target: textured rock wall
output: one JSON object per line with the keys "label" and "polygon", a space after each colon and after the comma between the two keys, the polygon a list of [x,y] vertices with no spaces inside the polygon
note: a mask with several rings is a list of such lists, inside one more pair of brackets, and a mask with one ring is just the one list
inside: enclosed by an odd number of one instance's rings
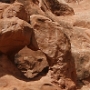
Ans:
{"label": "textured rock wall", "polygon": [[[7,60],[11,60],[12,64],[17,68],[19,69],[21,78],[16,75],[13,76],[11,72],[11,76],[7,75],[6,80],[12,76],[15,81],[13,81],[13,84],[10,88],[9,87],[10,83],[8,82],[9,85],[6,85],[6,88],[11,89],[15,84],[16,86],[16,90],[21,89],[19,90],[29,90],[22,87],[22,83],[30,88],[29,89],[35,90],[61,90],[76,90],[76,75],[74,59],[72,56],[71,49],[71,45],[70,41],[68,37],[62,29],[67,30],[57,22],[54,21],[56,21],[55,17],[57,17],[65,15],[74,15],[74,11],[71,7],[66,4],[61,3],[60,1],[54,0],[16,0],[15,2],[11,0],[11,4],[6,4],[5,8],[2,8],[0,23],[0,51],[1,59],[4,59],[2,58],[3,54],[6,59]],[[21,86],[17,87],[17,86],[16,82],[19,81],[21,85]],[[4,78],[5,74],[0,76],[4,79],[5,77]],[[36,81],[30,82],[31,79]],[[49,18],[53,18],[51,16],[54,16],[53,20]],[[7,71],[8,71],[8,67],[9,69],[11,68],[7,66]],[[4,69],[2,65],[2,62],[1,65],[2,69]],[[28,85],[33,86],[31,87],[30,87]],[[11,90],[15,90],[15,87],[14,89]],[[17,71],[17,69],[14,70]]]}

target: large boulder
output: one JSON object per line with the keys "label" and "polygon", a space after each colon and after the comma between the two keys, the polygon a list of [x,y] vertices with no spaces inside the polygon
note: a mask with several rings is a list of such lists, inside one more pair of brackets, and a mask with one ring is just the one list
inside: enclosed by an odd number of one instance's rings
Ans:
{"label": "large boulder", "polygon": [[[78,18],[77,19],[74,23],[73,26],[82,27],[82,28],[86,28],[90,29],[90,18],[86,18],[88,19],[82,17],[81,19],[80,17]],[[83,18],[83,19],[82,20],[82,18]]]}
{"label": "large boulder", "polygon": [[[10,53],[12,54],[17,52],[24,47],[24,46],[29,45],[30,48],[30,46],[33,47],[35,50],[36,48],[34,47],[37,47],[36,42],[35,44],[35,38],[32,37],[34,37],[33,32],[33,30],[31,26],[26,22],[22,20],[15,17],[13,18],[7,19],[9,18],[1,19],[0,22],[0,52],[7,54],[11,54]],[[33,39],[34,41],[32,41]]]}
{"label": "large boulder", "polygon": [[33,51],[26,47],[24,48],[18,52],[15,56],[15,62],[17,65],[17,66],[24,75],[28,78],[33,78],[39,74],[41,73],[39,72],[42,72],[46,67],[47,69],[48,65],[47,59],[44,53],[39,50],[37,51]]}
{"label": "large boulder", "polygon": [[75,67],[73,59],[71,54],[70,47],[70,42],[66,35],[63,33],[60,27],[56,22],[52,22],[49,18],[39,15],[32,15],[30,19],[31,23],[31,24],[34,29],[36,40],[40,50],[45,53],[48,59],[48,62],[51,68],[50,69],[51,77],[54,81],[51,82],[57,82],[62,89],[76,90],[75,87],[75,83],[74,83],[76,79]]}
{"label": "large boulder", "polygon": [[26,11],[23,4],[16,2],[12,4],[4,10],[3,15],[2,13],[2,18],[6,18],[17,17],[23,20],[28,21],[29,21],[29,15]]}

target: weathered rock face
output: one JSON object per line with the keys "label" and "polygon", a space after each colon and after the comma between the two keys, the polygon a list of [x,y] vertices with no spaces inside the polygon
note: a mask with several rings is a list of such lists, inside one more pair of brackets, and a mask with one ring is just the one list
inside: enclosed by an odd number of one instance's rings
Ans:
{"label": "weathered rock face", "polygon": [[[46,18],[49,17],[53,17],[50,15],[54,15],[54,19],[57,16],[66,15],[70,15],[74,14],[74,13],[73,9],[68,6],[68,5],[60,3],[60,0],[59,2],[56,0],[25,0],[15,0],[19,2],[16,2],[8,6],[4,11],[2,15],[3,20],[2,18],[0,21],[0,40],[0,52],[5,53],[3,54],[8,54],[12,56],[14,54],[18,52],[18,57],[15,58],[15,62],[17,65],[17,66],[23,73],[27,78],[33,78],[39,74],[44,68],[48,67],[48,63],[49,63],[49,70],[46,77],[49,79],[44,82],[43,83],[44,80],[37,81],[37,83],[41,86],[37,88],[40,90],[44,90],[48,89],[55,90],[56,88],[55,86],[59,87],[59,90],[61,89],[72,90],[76,90],[75,82],[76,80],[76,74],[75,70],[74,61],[72,57],[71,51],[71,47],[70,42],[66,35],[62,32],[61,27],[56,22],[52,22],[52,20],[48,18]],[[30,21],[31,25],[24,21],[29,21],[28,19],[28,15],[30,15]],[[35,50],[40,49],[41,51],[34,52],[30,50],[31,49],[33,50]],[[27,46],[29,49],[27,49],[23,47]],[[34,14],[41,14],[39,15],[32,15]],[[46,16],[47,16],[47,17],[43,17]],[[44,83],[49,83],[47,84]],[[34,29],[34,33],[33,31]]]}
{"label": "weathered rock face", "polygon": [[90,77],[90,69],[89,71],[90,65],[90,52],[89,51],[85,51],[81,50],[79,52],[79,49],[77,54],[77,52],[73,52],[73,55],[75,59],[76,67],[76,71],[78,80],[83,80]]}
{"label": "weathered rock face", "polygon": [[[76,80],[75,68],[71,68],[74,66],[74,62],[70,51],[70,44],[69,40],[66,35],[62,32],[60,27],[57,23],[53,22],[49,19],[46,17],[38,15],[32,15],[30,19],[32,27],[34,28],[35,35],[37,43],[39,47],[39,49],[41,49],[46,55],[48,59],[49,64],[51,67],[51,71],[50,69],[51,76],[54,80],[54,83],[56,79],[56,81],[60,86],[63,89],[75,90],[75,84],[72,82]],[[64,81],[63,83],[61,82]],[[70,84],[71,86],[68,85]]]}
{"label": "weathered rock face", "polygon": [[[67,38],[63,32],[62,32],[60,27],[59,27],[57,23],[53,22],[48,18],[40,15],[32,15],[30,19],[32,27],[36,30],[34,30],[36,39],[39,47],[42,51],[52,58],[55,59],[53,58],[58,58],[59,47],[60,49],[61,47],[62,54],[60,51],[60,55],[61,55],[65,54],[69,49],[70,51],[70,44],[68,39],[65,38]],[[63,45],[65,42],[65,48]],[[40,36],[41,34],[41,38]]]}
{"label": "weathered rock face", "polygon": [[48,9],[50,11],[57,16],[66,15],[73,15],[74,14],[74,10],[72,8],[65,4],[61,3],[59,2],[61,1],[55,0],[40,0],[40,6],[42,9],[42,10],[46,12]]}
{"label": "weathered rock face", "polygon": [[64,0],[68,3],[76,2],[76,0]]}
{"label": "weathered rock face", "polygon": [[17,1],[23,4],[24,4],[25,7],[27,12],[31,15],[34,14],[38,14],[46,16],[50,18],[52,18],[52,15],[55,19],[55,16],[69,15],[73,15],[74,14],[74,10],[65,3],[62,2],[62,0],[61,1],[59,0],[25,0],[27,1],[19,0],[15,0]]}
{"label": "weathered rock face", "polygon": [[0,3],[0,20],[2,18],[2,14],[4,11],[9,5],[9,4],[4,3]]}
{"label": "weathered rock face", "polygon": [[[63,28],[63,31],[67,34],[70,39],[71,43],[71,46],[72,54],[75,60],[76,70],[78,80],[84,80],[86,78],[90,77],[90,69],[89,71],[90,65],[90,47],[89,49],[90,45],[90,42],[89,44],[90,40],[90,30],[88,28],[88,24],[87,26],[86,24],[87,28],[84,27],[83,29],[81,25],[81,23],[79,27],[76,27],[76,26],[70,29],[66,29],[66,32]],[[84,23],[83,27],[84,25],[85,25]]]}
{"label": "weathered rock face", "polygon": [[23,4],[15,2],[16,3],[11,4],[8,8],[5,9],[2,15],[2,18],[6,18],[17,17],[23,20],[28,21],[29,21],[29,16],[24,7]]}
{"label": "weathered rock face", "polygon": [[90,38],[89,33],[90,33],[89,29],[83,28],[77,27],[79,28],[74,28],[75,31],[74,31],[72,39],[71,37],[72,41],[71,39],[72,45],[72,52],[75,59],[76,65],[77,76],[79,80],[82,80],[89,77],[90,76],[90,72],[89,67],[90,69],[90,64],[89,59],[90,61],[89,53],[90,55],[89,49],[90,51],[89,47],[90,47],[89,41],[90,43],[90,39],[88,38]]}
{"label": "weathered rock face", "polygon": [[86,28],[90,29],[90,19],[88,17],[87,19],[84,18],[82,19],[75,20],[77,21],[72,25],[75,26],[85,28]]}
{"label": "weathered rock face", "polygon": [[39,1],[37,0],[14,0],[21,3],[22,3],[26,9],[26,11],[30,14],[28,15],[37,14],[45,15],[45,14],[41,9],[39,6]]}
{"label": "weathered rock face", "polygon": [[33,42],[35,42],[35,39],[32,43],[33,35],[32,37],[33,30],[30,25],[26,22],[17,18],[12,18],[10,19],[6,18],[8,19],[4,18],[6,19],[1,19],[0,22],[0,52],[7,54],[12,53],[14,53],[18,51],[24,47],[25,46],[30,44],[32,47]]}
{"label": "weathered rock face", "polygon": [[16,62],[17,66],[21,71],[22,72],[23,72],[26,77],[29,78],[33,78],[39,74],[41,72],[43,72],[41,71],[48,67],[48,64],[47,59],[43,52],[39,51],[41,50],[35,51],[33,51],[28,48],[25,47],[25,48],[19,51],[17,55],[16,53],[15,60],[15,64]]}

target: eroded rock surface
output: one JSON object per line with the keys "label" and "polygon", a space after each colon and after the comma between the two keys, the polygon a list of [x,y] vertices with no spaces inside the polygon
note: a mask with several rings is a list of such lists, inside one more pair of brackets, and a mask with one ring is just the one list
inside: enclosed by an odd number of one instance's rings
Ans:
{"label": "eroded rock surface", "polygon": [[66,15],[73,15],[74,14],[74,10],[70,7],[67,5],[63,3],[59,3],[61,2],[57,0],[40,0],[40,6],[42,10],[46,12],[48,10],[49,10],[54,14],[57,16]]}
{"label": "eroded rock surface", "polygon": [[90,44],[89,45],[90,39],[90,32],[88,28],[76,27],[76,26],[70,29],[66,29],[65,33],[67,34],[70,39],[71,43],[71,49],[74,59],[75,59],[76,67],[77,76],[79,80],[82,80],[89,77],[90,75],[90,69],[89,71],[90,63],[89,61],[90,59],[89,55],[90,51],[89,53],[90,48],[89,50]]}
{"label": "eroded rock surface", "polygon": [[23,72],[26,77],[29,78],[34,78],[36,76],[46,68],[48,69],[47,66],[48,68],[48,64],[47,59],[44,53],[39,50],[37,51],[33,51],[28,48],[25,47],[25,48],[19,51],[17,55],[16,53],[15,60],[15,64],[16,62],[17,66],[21,71],[22,72]]}
{"label": "eroded rock surface", "polygon": [[[59,82],[60,87],[63,89],[71,89],[69,90],[73,89],[75,90],[75,85],[74,83],[76,78],[75,69],[76,68],[69,68],[73,66],[74,66],[74,62],[70,51],[70,43],[68,38],[67,37],[62,31],[60,27],[57,23],[53,22],[48,18],[43,16],[37,15],[32,15],[30,19],[32,27],[34,28],[35,35],[37,43],[39,47],[39,49],[41,49],[46,55],[48,59],[49,64],[51,67],[51,71],[50,69],[51,75],[51,76],[54,80],[55,82],[55,79],[58,84]],[[71,84],[72,83],[70,87],[66,84],[69,84],[68,81],[69,80]],[[63,83],[62,85],[62,81],[64,81]]]}
{"label": "eroded rock surface", "polygon": [[9,5],[10,4],[2,3],[0,1],[0,20],[2,18],[2,14],[4,11]]}
{"label": "eroded rock surface", "polygon": [[26,9],[26,11],[30,14],[28,15],[37,14],[45,15],[45,14],[41,9],[39,6],[39,1],[37,0],[25,0],[27,1],[23,0],[14,0],[21,3],[22,3]]}
{"label": "eroded rock surface", "polygon": [[19,3],[18,3],[17,2],[12,4],[7,8],[5,9],[2,15],[2,18],[8,18],[17,17],[23,20],[28,21],[29,21],[29,16],[24,7],[23,4]]}
{"label": "eroded rock surface", "polygon": [[[0,90],[53,90],[75,90],[77,89],[75,87],[76,76],[77,73],[77,80],[79,85],[79,89],[76,90],[78,90],[89,90],[90,86],[90,69],[89,71],[90,65],[90,33],[90,4],[89,6],[90,0],[1,0],[0,3]],[[18,57],[17,56],[16,61],[12,63],[10,60],[14,61],[14,60],[15,59],[9,57],[14,56],[15,53],[20,54],[22,55]],[[44,70],[43,69],[48,66],[47,64],[48,64],[49,63],[49,67],[46,74]],[[40,58],[43,56],[43,62],[39,63],[38,58]],[[41,50],[35,52],[30,50],[30,49],[35,50],[39,49]],[[22,75],[24,75],[29,78],[27,79]],[[29,77],[30,78],[35,81],[30,81]],[[23,47],[27,46],[28,50]],[[39,72],[45,73],[44,75],[43,75]],[[30,22],[28,17],[31,17]],[[75,73],[75,67],[76,65],[76,74]],[[6,54],[8,55],[3,55],[2,53]],[[74,59],[75,60],[75,66],[74,64]],[[43,55],[42,55],[39,53],[43,53]],[[26,72],[22,73],[20,73],[24,71]],[[26,22],[24,21],[28,21],[28,23]],[[47,59],[48,63],[46,63]],[[17,63],[17,65],[13,64]],[[37,78],[34,77],[37,76]],[[19,18],[14,18],[17,17]],[[27,57],[30,56],[29,58]],[[46,64],[44,65],[45,62]]]}
{"label": "eroded rock surface", "polygon": [[10,3],[12,1],[10,0],[0,0],[0,2],[6,3]]}

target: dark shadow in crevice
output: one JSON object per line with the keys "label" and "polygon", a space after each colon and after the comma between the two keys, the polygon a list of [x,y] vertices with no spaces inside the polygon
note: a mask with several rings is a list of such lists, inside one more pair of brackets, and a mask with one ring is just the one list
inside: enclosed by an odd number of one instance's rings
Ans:
{"label": "dark shadow in crevice", "polygon": [[0,0],[0,2],[5,3],[6,3],[10,4],[15,2],[15,0]]}
{"label": "dark shadow in crevice", "polygon": [[11,3],[11,0],[0,0],[0,2],[5,3]]}
{"label": "dark shadow in crevice", "polygon": [[90,75],[89,77],[81,80],[78,79],[77,82],[77,89],[78,89],[82,90],[80,89],[84,86],[88,86],[90,83]]}

